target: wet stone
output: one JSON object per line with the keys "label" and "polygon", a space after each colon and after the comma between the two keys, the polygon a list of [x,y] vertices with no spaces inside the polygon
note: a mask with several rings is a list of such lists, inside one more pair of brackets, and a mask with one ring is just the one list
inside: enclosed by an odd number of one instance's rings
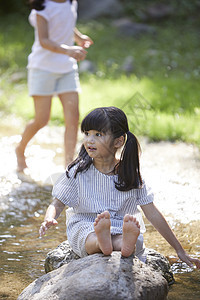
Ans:
{"label": "wet stone", "polygon": [[172,283],[173,277],[168,260],[156,251],[149,249],[147,251],[147,264],[141,262],[137,257],[133,256],[126,258],[122,257],[120,252],[114,251],[109,257],[102,254],[95,254],[80,259],[71,249],[67,241],[65,241],[52,251],[48,253],[45,263],[45,269],[47,274],[39,278],[29,285],[21,294],[17,300],[28,299],[49,299],[80,299],[80,294],[82,299],[113,299],[117,300],[128,299],[137,299],[162,300],[167,299],[168,289],[168,283]]}

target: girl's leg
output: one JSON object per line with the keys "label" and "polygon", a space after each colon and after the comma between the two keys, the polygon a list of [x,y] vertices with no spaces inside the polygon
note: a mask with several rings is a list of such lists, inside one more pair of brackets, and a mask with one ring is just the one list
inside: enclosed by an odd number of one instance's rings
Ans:
{"label": "girl's leg", "polygon": [[135,250],[137,239],[140,233],[140,226],[138,221],[132,215],[128,215],[128,214],[124,216],[123,228],[121,252],[122,256],[127,257],[131,255]]}
{"label": "girl's leg", "polygon": [[110,231],[110,226],[111,224],[110,219],[110,215],[108,211],[105,211],[97,216],[97,217],[94,224],[95,233],[93,233],[89,234],[86,240],[85,247],[88,254],[92,254],[101,252],[106,255],[110,255],[112,253],[113,249]]}
{"label": "girl's leg", "polygon": [[138,221],[131,215],[127,215],[129,214],[125,215],[123,225],[123,231],[122,235],[113,235],[112,238],[113,250],[116,251],[121,251],[122,255],[125,257],[127,257],[131,255],[135,250],[137,239],[140,233],[140,227]]}
{"label": "girl's leg", "polygon": [[24,154],[26,147],[28,143],[37,132],[48,123],[50,114],[51,104],[51,100],[52,96],[34,96],[33,98],[34,102],[35,114],[35,118],[27,124],[22,136],[21,142],[19,144],[16,149],[16,153],[18,166],[17,170],[20,172],[24,170],[27,167]]}
{"label": "girl's leg", "polygon": [[77,92],[66,92],[68,93],[59,94],[59,97],[61,101],[63,108],[65,123],[64,145],[65,151],[65,166],[66,166],[71,162],[72,162],[74,158],[74,154],[76,146],[77,140],[78,125],[79,119],[79,97]]}
{"label": "girl's leg", "polygon": [[122,245],[122,234],[116,234],[118,235],[113,235],[111,236],[112,240],[113,248],[114,251],[121,251]]}
{"label": "girl's leg", "polygon": [[97,237],[95,233],[93,232],[89,234],[86,240],[85,245],[85,249],[86,251],[89,255],[97,253],[102,253],[101,249],[100,249]]}
{"label": "girl's leg", "polygon": [[106,255],[110,255],[114,251],[121,251],[122,256],[129,257],[135,250],[137,239],[140,233],[140,226],[138,221],[131,215],[125,215],[123,225],[123,231],[122,235],[115,235],[111,237],[110,230],[111,221],[110,220],[110,215],[107,210],[96,217],[94,225],[95,233],[90,233],[86,240],[85,246],[87,254],[92,254],[101,252]]}

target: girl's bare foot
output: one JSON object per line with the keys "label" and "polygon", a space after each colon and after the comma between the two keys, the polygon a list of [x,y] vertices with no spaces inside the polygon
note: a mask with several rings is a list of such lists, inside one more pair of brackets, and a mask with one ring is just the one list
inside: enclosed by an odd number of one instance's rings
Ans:
{"label": "girl's bare foot", "polygon": [[140,226],[138,221],[132,215],[128,215],[128,214],[124,216],[123,229],[122,242],[122,246],[121,250],[122,256],[127,257],[129,257],[134,252],[137,239],[140,233]]}
{"label": "girl's bare foot", "polygon": [[111,223],[110,219],[110,215],[108,211],[106,211],[102,213],[96,216],[98,217],[95,219],[94,226],[95,231],[99,245],[100,248],[104,255],[109,255],[111,254],[113,250],[111,238],[110,229]]}
{"label": "girl's bare foot", "polygon": [[25,168],[26,170],[27,166],[25,159],[24,152],[24,151],[21,150],[19,146],[18,146],[15,151],[17,159],[17,172],[23,172]]}

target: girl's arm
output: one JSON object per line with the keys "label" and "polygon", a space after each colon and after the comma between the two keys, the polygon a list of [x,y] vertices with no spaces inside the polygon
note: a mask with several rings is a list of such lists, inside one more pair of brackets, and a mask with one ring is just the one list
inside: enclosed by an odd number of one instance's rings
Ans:
{"label": "girl's arm", "polygon": [[37,20],[38,34],[40,45],[44,48],[48,50],[56,53],[68,55],[68,56],[72,57],[78,61],[85,59],[87,52],[83,47],[77,46],[70,46],[63,44],[60,45],[56,43],[49,39],[48,28],[48,23],[46,20],[46,19],[39,15],[37,15]]}
{"label": "girl's arm", "polygon": [[82,47],[85,48],[89,48],[93,43],[92,39],[86,35],[83,35],[76,27],[74,30],[74,35],[75,41],[77,45]]}
{"label": "girl's arm", "polygon": [[192,258],[187,254],[174,234],[163,216],[153,203],[152,203],[145,205],[141,206],[142,209],[144,213],[147,218],[158,231],[166,240],[175,250],[180,259],[185,262],[191,267],[192,267],[194,262],[196,266],[196,267],[200,269],[200,260],[198,259]]}
{"label": "girl's arm", "polygon": [[47,210],[45,215],[44,222],[42,223],[40,228],[39,231],[40,236],[44,235],[49,228],[54,225],[57,225],[58,223],[56,220],[59,216],[63,210],[65,206],[60,200],[56,199],[54,199],[52,203],[49,206]]}

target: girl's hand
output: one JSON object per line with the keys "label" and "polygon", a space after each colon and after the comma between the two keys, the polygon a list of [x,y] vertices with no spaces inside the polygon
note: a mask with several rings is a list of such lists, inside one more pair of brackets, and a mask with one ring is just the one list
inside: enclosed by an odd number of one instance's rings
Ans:
{"label": "girl's hand", "polygon": [[84,48],[89,48],[93,43],[92,39],[86,35],[83,35],[79,36],[77,39],[76,37],[76,41],[77,45],[78,45]]}
{"label": "girl's hand", "polygon": [[63,44],[60,46],[65,49],[66,49],[66,54],[71,57],[72,57],[78,61],[83,60],[85,59],[87,52],[83,47],[77,46],[67,46]]}
{"label": "girl's hand", "polygon": [[190,257],[185,251],[180,251],[176,253],[178,254],[178,255],[181,260],[185,262],[188,266],[193,267],[193,265],[194,263],[199,270],[200,268],[200,261],[199,259]]}
{"label": "girl's hand", "polygon": [[58,224],[58,223],[55,219],[51,218],[47,219],[41,224],[41,226],[39,230],[39,234],[41,238],[43,235],[45,235],[46,231],[52,226],[54,226]]}

